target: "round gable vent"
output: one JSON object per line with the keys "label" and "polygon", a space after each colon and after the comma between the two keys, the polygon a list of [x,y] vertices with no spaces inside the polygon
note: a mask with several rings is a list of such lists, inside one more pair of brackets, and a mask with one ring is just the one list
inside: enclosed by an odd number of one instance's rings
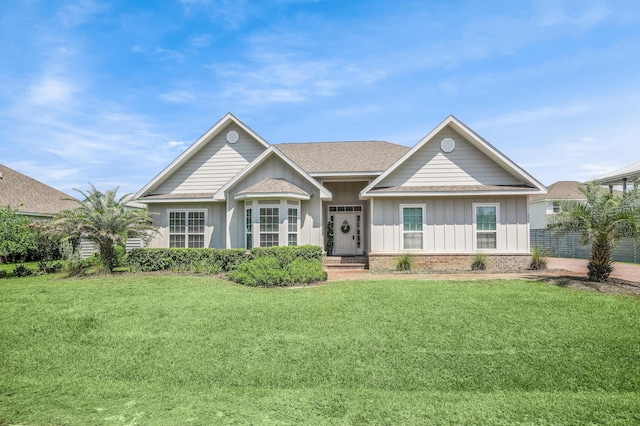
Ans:
{"label": "round gable vent", "polygon": [[226,134],[226,138],[227,142],[232,144],[236,143],[239,139],[239,133],[233,129]]}
{"label": "round gable vent", "polygon": [[448,153],[452,152],[455,148],[455,142],[456,141],[451,138],[444,138],[441,142],[441,147],[442,151]]}

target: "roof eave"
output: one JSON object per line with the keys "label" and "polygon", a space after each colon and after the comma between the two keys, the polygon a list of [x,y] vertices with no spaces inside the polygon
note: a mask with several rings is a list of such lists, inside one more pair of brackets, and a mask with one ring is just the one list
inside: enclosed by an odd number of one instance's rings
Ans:
{"label": "roof eave", "polygon": [[287,192],[275,192],[271,193],[259,192],[250,192],[246,193],[242,193],[238,194],[233,198],[236,200],[261,199],[286,199],[305,200],[309,200],[312,196],[309,194],[302,194]]}

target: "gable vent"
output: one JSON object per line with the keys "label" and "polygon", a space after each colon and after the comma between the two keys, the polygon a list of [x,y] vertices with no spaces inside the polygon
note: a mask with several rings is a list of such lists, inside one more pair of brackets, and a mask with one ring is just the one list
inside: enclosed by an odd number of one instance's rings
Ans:
{"label": "gable vent", "polygon": [[451,138],[444,138],[441,142],[441,150],[446,153],[448,153],[452,152],[455,148],[455,140]]}

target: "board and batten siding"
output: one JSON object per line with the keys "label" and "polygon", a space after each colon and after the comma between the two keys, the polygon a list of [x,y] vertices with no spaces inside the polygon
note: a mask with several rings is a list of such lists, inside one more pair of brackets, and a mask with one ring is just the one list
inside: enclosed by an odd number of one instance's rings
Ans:
{"label": "board and batten siding", "polygon": [[[265,147],[236,125],[229,125],[204,146],[191,158],[156,188],[153,193],[167,194],[176,193],[197,193],[214,192],[218,190],[264,151]],[[235,144],[231,144],[226,141],[226,134],[233,129],[239,133],[239,139]]]}
{"label": "board and batten siding", "polygon": [[494,251],[485,251],[499,253],[529,253],[530,249],[529,242],[528,205],[526,196],[515,196],[511,197],[437,198],[415,198],[385,199],[377,198],[372,200],[371,253],[401,253],[401,240],[402,236],[400,204],[425,205],[424,249],[416,253],[475,253],[474,242],[473,203],[499,203],[499,218],[497,238],[498,248]]}
{"label": "board and batten siding", "polygon": [[[312,185],[294,169],[281,159],[273,155],[267,159],[256,169],[249,173],[234,186],[229,192],[226,213],[229,217],[230,224],[229,243],[232,247],[244,247],[245,242],[244,213],[245,200],[236,201],[234,198],[237,193],[267,178],[281,178],[301,188],[312,195],[310,200],[301,200],[299,212],[300,218],[300,228],[298,232],[298,244],[323,245],[322,230],[322,206],[319,190]],[[260,198],[252,200],[258,207]]]}
{"label": "board and batten siding", "polygon": [[218,248],[225,248],[226,233],[225,232],[225,202],[208,202],[206,203],[175,203],[149,204],[149,211],[152,215],[153,219],[153,225],[157,227],[158,231],[149,242],[148,247],[157,248],[169,248],[169,243],[168,212],[171,210],[190,211],[197,210],[206,210],[205,247]]}
{"label": "board and batten siding", "polygon": [[[438,186],[461,185],[516,185],[522,182],[502,168],[450,127],[446,127],[435,135],[432,140],[415,153],[381,182],[379,186]],[[451,153],[446,153],[441,150],[440,143],[444,138],[452,138],[455,142],[455,148]]]}

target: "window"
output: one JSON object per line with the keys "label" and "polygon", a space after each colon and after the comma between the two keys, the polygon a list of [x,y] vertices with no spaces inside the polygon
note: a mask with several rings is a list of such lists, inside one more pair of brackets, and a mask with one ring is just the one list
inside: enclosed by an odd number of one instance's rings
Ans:
{"label": "window", "polygon": [[252,249],[253,245],[253,225],[252,210],[251,205],[252,204],[248,203],[248,207],[245,208],[245,221],[246,249],[248,250]]}
{"label": "window", "polygon": [[169,211],[169,248],[200,248],[205,247],[205,210],[198,211]]}
{"label": "window", "polygon": [[260,207],[260,246],[262,247],[279,246],[279,207]]}
{"label": "window", "polygon": [[497,228],[499,209],[497,204],[474,204],[474,214],[476,238],[476,249],[497,249]]}
{"label": "window", "polygon": [[290,207],[288,209],[288,246],[297,246],[298,228],[298,209]]}
{"label": "window", "polygon": [[423,231],[424,215],[425,209],[423,205],[401,205],[401,211],[402,221],[401,225],[402,233],[402,249],[409,250],[423,250]]}

